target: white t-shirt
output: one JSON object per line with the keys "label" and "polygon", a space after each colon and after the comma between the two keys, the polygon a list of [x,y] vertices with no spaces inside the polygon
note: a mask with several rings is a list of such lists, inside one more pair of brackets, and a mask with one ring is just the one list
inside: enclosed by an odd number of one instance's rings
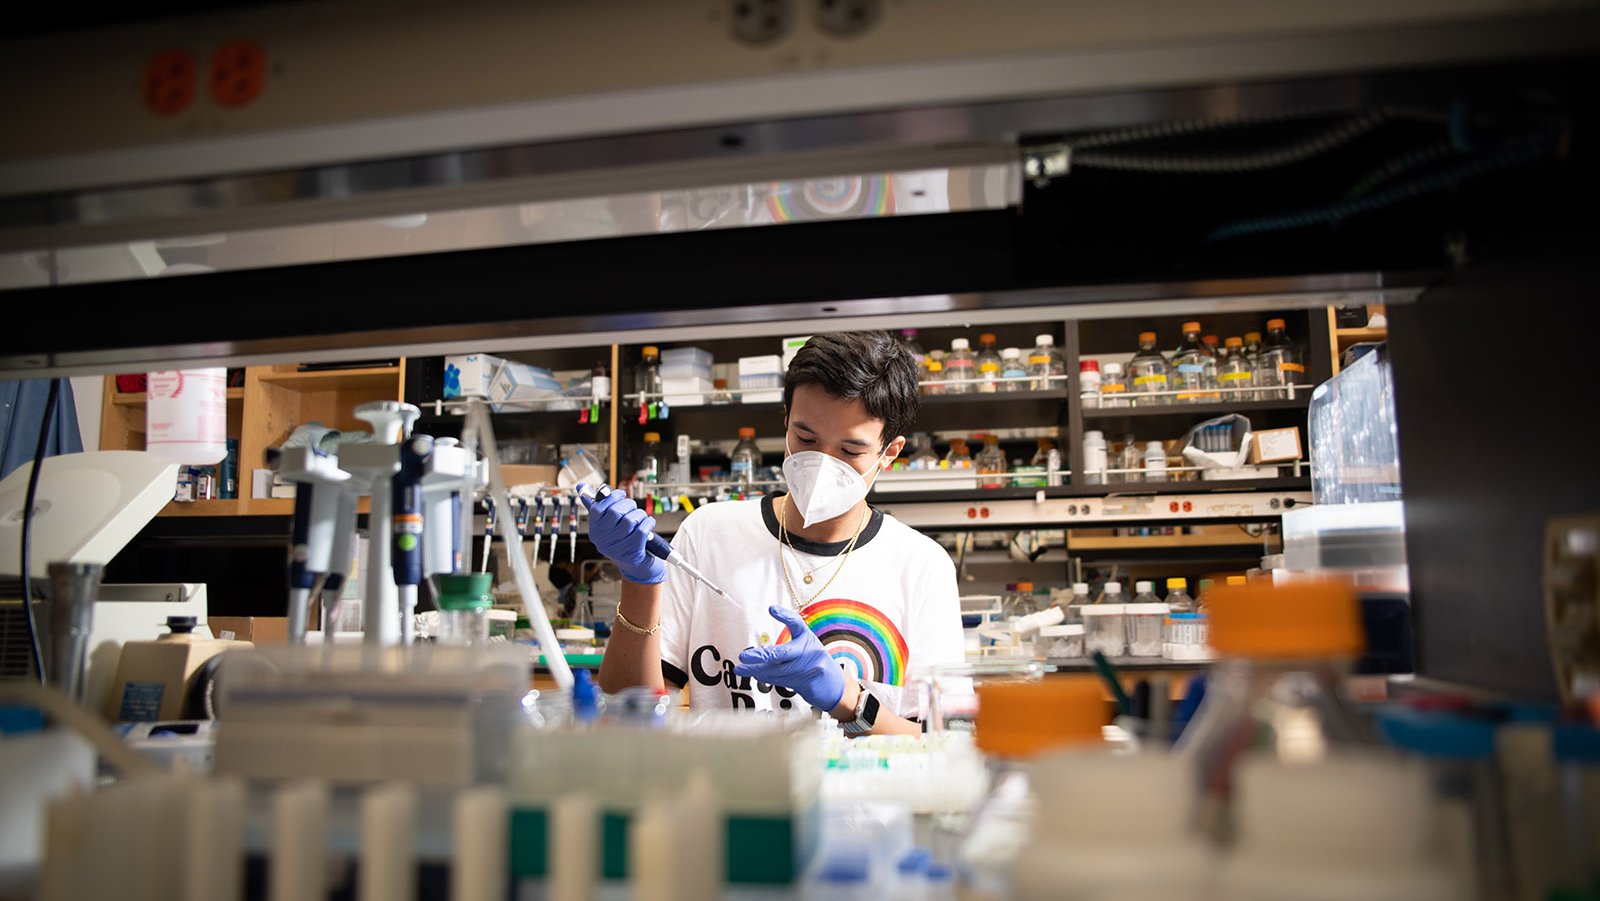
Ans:
{"label": "white t-shirt", "polygon": [[[784,546],[784,557],[804,618],[848,676],[863,680],[886,708],[911,718],[921,715],[915,680],[928,666],[963,662],[964,654],[955,568],[947,552],[931,539],[875,509],[847,560],[839,556],[848,542],[820,543],[789,535],[794,550]],[[804,709],[807,703],[790,689],[771,686],[732,674],[740,651],[756,644],[763,631],[774,644],[789,639],[783,625],[769,615],[768,606],[796,607],[779,566],[778,529],[772,494],[760,499],[707,504],[688,515],[671,541],[676,549],[736,600],[730,603],[670,565],[664,589],[660,640],[663,675],[669,684],[689,687],[691,706],[702,708]],[[811,585],[802,580],[807,572],[814,574]]]}

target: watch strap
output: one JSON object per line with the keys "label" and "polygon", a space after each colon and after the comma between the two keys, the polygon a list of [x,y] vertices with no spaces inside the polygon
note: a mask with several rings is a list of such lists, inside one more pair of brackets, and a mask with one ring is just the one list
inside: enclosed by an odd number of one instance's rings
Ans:
{"label": "watch strap", "polygon": [[863,735],[872,732],[882,704],[864,683],[859,683],[860,691],[853,719],[840,724],[846,735],[855,736]]}

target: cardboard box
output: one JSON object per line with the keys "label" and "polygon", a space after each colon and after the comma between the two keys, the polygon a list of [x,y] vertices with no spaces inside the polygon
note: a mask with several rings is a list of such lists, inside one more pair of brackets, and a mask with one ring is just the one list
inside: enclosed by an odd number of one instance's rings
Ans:
{"label": "cardboard box", "polygon": [[501,464],[500,470],[507,486],[538,484],[557,485],[558,466],[553,465],[509,464]]}
{"label": "cardboard box", "polygon": [[510,401],[539,400],[561,397],[564,388],[548,370],[508,360],[495,374],[489,388],[489,397],[498,402]]}
{"label": "cardboard box", "polygon": [[[244,616],[208,616],[206,623],[214,638],[226,640],[248,641],[258,644],[286,644],[288,639],[288,617]],[[225,636],[223,632],[232,632],[232,636]]]}
{"label": "cardboard box", "polygon": [[504,361],[489,354],[446,355],[444,363],[445,368],[443,397],[447,399],[457,397],[488,397],[492,378]]}
{"label": "cardboard box", "polygon": [[1248,461],[1253,464],[1287,462],[1298,460],[1303,456],[1298,427],[1285,428],[1257,431],[1253,433]]}

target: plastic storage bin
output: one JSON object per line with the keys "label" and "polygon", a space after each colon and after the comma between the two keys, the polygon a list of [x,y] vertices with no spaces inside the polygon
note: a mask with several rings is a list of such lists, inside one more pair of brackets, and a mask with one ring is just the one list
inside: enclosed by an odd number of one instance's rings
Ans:
{"label": "plastic storage bin", "polygon": [[1109,657],[1123,656],[1127,645],[1125,604],[1097,604],[1084,607],[1082,612],[1084,623],[1084,650],[1087,655],[1097,651]]}
{"label": "plastic storage bin", "polygon": [[1161,657],[1163,652],[1163,632],[1169,608],[1165,603],[1138,603],[1123,605],[1124,619],[1127,637],[1127,652],[1130,657]]}
{"label": "plastic storage bin", "polygon": [[1084,656],[1084,637],[1085,627],[1080,623],[1047,625],[1040,629],[1037,645],[1042,655],[1047,658],[1064,659],[1080,658]]}

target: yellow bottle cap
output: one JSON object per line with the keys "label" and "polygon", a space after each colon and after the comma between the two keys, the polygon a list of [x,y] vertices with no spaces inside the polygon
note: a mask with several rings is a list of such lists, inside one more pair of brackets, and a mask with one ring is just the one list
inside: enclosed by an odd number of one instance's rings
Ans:
{"label": "yellow bottle cap", "polygon": [[1166,586],[1169,590],[1174,589],[1187,589],[1187,582],[1185,578],[1170,578],[1166,580]]}
{"label": "yellow bottle cap", "polygon": [[1244,576],[1237,575],[1227,576],[1225,586],[1243,586],[1247,584],[1247,578]]}
{"label": "yellow bottle cap", "polygon": [[1355,657],[1365,648],[1356,595],[1348,585],[1332,582],[1311,582],[1282,585],[1261,584],[1213,588],[1209,598],[1210,643],[1220,655],[1254,658]]}
{"label": "yellow bottle cap", "polygon": [[990,682],[977,685],[978,708],[976,722],[976,745],[986,754],[1008,757],[1029,757],[1060,747],[1102,743],[1102,727],[1108,723],[1108,706],[1100,683],[1092,676],[1057,676],[1041,682]]}

